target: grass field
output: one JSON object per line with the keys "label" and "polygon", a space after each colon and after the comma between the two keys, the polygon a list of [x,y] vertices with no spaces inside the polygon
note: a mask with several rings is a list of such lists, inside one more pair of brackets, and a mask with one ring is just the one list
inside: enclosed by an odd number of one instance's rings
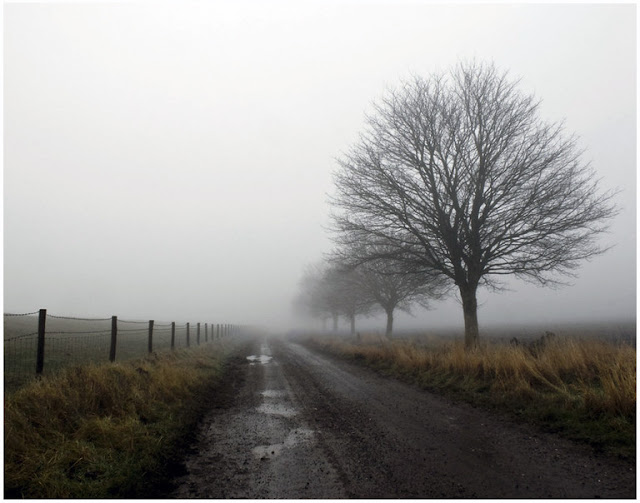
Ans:
{"label": "grass field", "polygon": [[50,498],[127,498],[149,496],[168,475],[167,467],[176,452],[176,448],[192,430],[204,406],[216,401],[216,387],[225,369],[225,361],[238,343],[224,340],[195,348],[161,352],[144,358],[121,363],[91,364],[63,369],[47,379],[34,381],[5,396],[4,446],[5,450],[5,497]]}
{"label": "grass field", "polygon": [[439,336],[407,337],[392,342],[382,337],[363,335],[360,341],[324,336],[312,337],[308,342],[318,348],[367,365],[385,374],[409,381],[428,389],[456,396],[472,403],[492,407],[577,440],[589,443],[597,449],[627,457],[635,457],[636,387],[636,349],[629,344],[613,342],[592,337],[582,338],[557,336],[541,347],[530,344],[511,345],[499,338],[483,343],[477,351],[466,352],[461,341]]}

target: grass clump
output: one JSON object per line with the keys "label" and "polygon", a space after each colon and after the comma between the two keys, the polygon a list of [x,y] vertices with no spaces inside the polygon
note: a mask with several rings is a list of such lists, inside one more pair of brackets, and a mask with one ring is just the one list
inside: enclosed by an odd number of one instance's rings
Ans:
{"label": "grass clump", "polygon": [[117,364],[93,364],[65,369],[54,376],[34,382],[5,396],[5,497],[48,498],[111,498],[149,496],[165,473],[176,446],[198,419],[206,393],[222,376],[225,353],[219,344],[202,348],[154,354],[146,358]]}
{"label": "grass clump", "polygon": [[534,350],[529,346],[514,346],[496,342],[483,344],[476,351],[465,351],[462,342],[391,341],[380,338],[366,338],[358,343],[325,337],[311,339],[311,344],[337,355],[361,362],[385,374],[404,379],[428,389],[444,392],[477,404],[499,409],[568,437],[591,444],[594,448],[629,458],[635,458],[636,387],[636,349],[628,345],[618,345],[603,341],[571,338],[557,338]]}

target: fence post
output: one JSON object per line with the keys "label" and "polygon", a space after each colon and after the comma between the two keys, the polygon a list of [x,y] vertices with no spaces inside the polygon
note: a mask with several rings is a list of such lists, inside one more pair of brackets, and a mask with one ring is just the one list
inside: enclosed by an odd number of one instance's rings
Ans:
{"label": "fence post", "polygon": [[201,344],[200,343],[200,322],[198,322],[197,325],[197,345]]}
{"label": "fence post", "polygon": [[111,341],[109,357],[110,362],[114,362],[116,357],[117,332],[117,316],[112,316],[111,333]]}
{"label": "fence post", "polygon": [[46,313],[46,309],[39,309],[38,332],[37,348],[36,363],[36,375],[39,376],[42,374],[44,365],[44,356],[45,334]]}
{"label": "fence post", "polygon": [[172,350],[175,349],[175,322],[172,322],[171,325],[171,348]]}
{"label": "fence post", "polygon": [[186,344],[188,348],[190,345],[190,336],[189,331],[190,325],[188,322],[186,325]]}
{"label": "fence post", "polygon": [[219,339],[220,337],[220,324],[216,324],[216,339]]}
{"label": "fence post", "polygon": [[148,352],[152,354],[153,342],[153,332],[154,320],[149,320],[148,342]]}
{"label": "fence post", "polygon": [[208,341],[208,325],[209,324],[205,323],[205,343],[209,342]]}

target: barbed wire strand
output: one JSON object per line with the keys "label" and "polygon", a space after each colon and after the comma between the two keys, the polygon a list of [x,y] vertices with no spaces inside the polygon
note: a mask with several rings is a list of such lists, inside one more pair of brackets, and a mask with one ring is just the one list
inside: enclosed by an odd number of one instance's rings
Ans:
{"label": "barbed wire strand", "polygon": [[4,340],[5,343],[19,339],[26,338],[26,337],[38,335],[38,332],[32,332],[34,333],[23,334],[5,339]]}
{"label": "barbed wire strand", "polygon": [[45,336],[49,335],[70,334],[80,334],[84,335],[89,334],[108,334],[112,332],[109,330],[98,330],[96,331],[46,331]]}
{"label": "barbed wire strand", "polygon": [[109,321],[112,319],[110,318],[83,318],[77,317],[63,316],[59,316],[47,314],[48,319],[49,318],[64,319],[70,320],[87,321]]}
{"label": "barbed wire strand", "polygon": [[39,311],[34,311],[36,312],[24,313],[4,313],[4,316],[11,317],[27,316],[37,314],[39,314]]}

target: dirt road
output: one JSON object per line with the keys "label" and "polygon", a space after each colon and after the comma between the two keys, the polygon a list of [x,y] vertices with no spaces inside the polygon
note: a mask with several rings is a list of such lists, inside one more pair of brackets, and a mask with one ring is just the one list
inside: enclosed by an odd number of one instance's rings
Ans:
{"label": "dirt road", "polygon": [[237,366],[232,401],[212,410],[204,420],[195,445],[185,461],[188,473],[175,481],[177,488],[171,496],[181,498],[594,498],[635,498],[635,466],[626,462],[595,456],[590,449],[524,425],[516,424],[483,410],[440,397],[399,382],[381,377],[366,369],[315,353],[297,344],[277,339],[259,340]]}

